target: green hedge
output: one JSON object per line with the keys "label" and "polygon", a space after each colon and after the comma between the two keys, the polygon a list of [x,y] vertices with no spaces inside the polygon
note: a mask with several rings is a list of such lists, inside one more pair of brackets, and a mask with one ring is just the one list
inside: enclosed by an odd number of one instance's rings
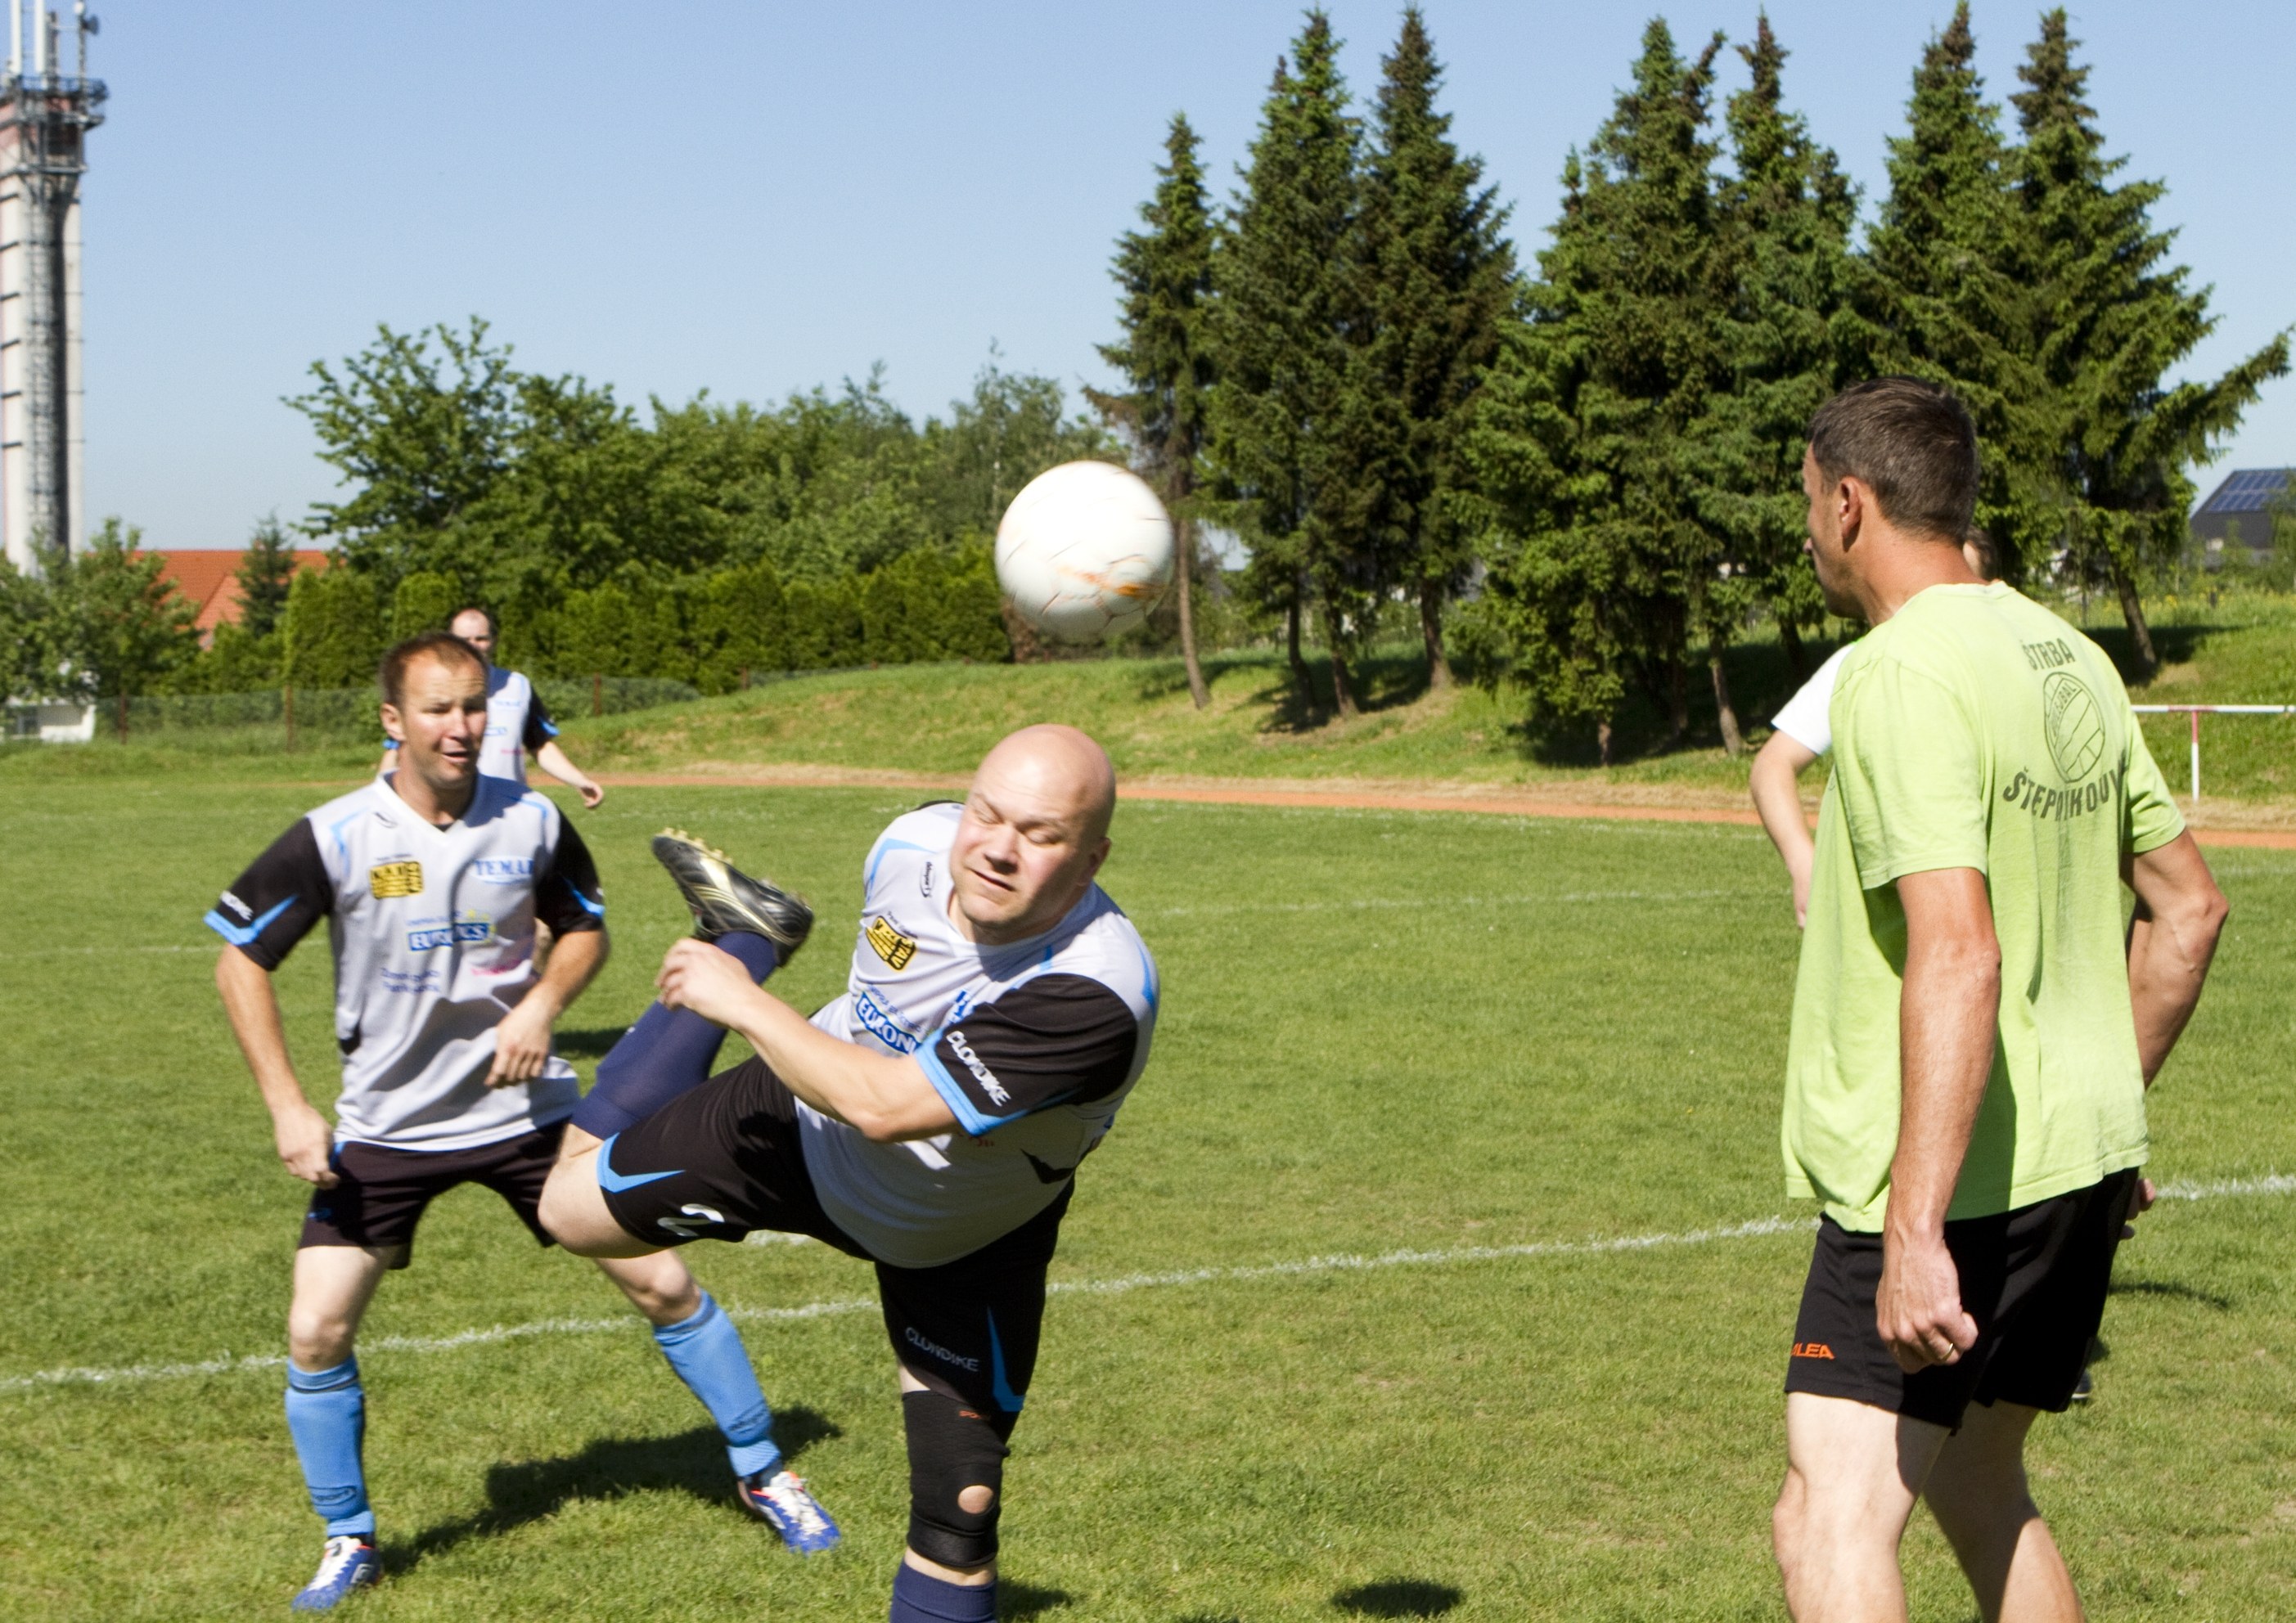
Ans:
{"label": "green hedge", "polygon": [[[138,696],[127,701],[128,737],[152,741],[210,738],[224,734],[261,733],[286,742],[290,697],[283,689],[253,692]],[[291,697],[294,740],[299,743],[381,741],[378,691],[372,681],[361,686],[294,689]],[[537,681],[536,686],[554,717],[616,714],[694,700],[701,696],[693,685],[671,680],[610,677],[595,681]],[[98,735],[117,735],[119,722],[117,705],[102,704],[97,719]]]}
{"label": "green hedge", "polygon": [[[775,673],[939,660],[1003,662],[1012,658],[988,546],[976,543],[952,553],[918,547],[862,576],[783,582],[771,565],[762,562],[663,583],[610,584],[571,593],[554,610],[504,624],[499,659],[537,677],[664,679],[718,694]],[[299,574],[293,582],[276,650],[235,634],[219,638],[186,688],[241,689],[266,665],[299,689],[362,689],[390,642],[439,627],[465,600],[454,581],[438,574],[409,574],[388,597],[371,577],[332,566]]]}

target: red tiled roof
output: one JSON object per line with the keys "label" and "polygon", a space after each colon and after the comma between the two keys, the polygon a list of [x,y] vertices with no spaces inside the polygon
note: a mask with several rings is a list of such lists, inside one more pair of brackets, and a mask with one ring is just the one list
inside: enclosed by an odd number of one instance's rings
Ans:
{"label": "red tiled roof", "polygon": [[[198,610],[197,627],[205,638],[219,624],[239,622],[242,594],[235,575],[245,555],[245,549],[183,549],[155,551],[163,562],[162,575]],[[331,554],[322,549],[297,549],[292,555],[298,570],[320,567]]]}

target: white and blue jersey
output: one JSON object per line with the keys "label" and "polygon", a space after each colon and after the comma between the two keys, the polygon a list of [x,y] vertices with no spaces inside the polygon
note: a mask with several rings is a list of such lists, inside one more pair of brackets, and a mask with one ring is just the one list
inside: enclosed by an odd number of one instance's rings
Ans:
{"label": "white and blue jersey", "polygon": [[481,776],[463,816],[441,828],[415,815],[383,776],[299,818],[220,898],[204,922],[266,971],[275,970],[322,917],[327,922],[335,971],[335,1034],[343,1068],[335,1138],[419,1151],[463,1150],[516,1136],[568,1116],[578,1100],[574,1070],[554,1055],[533,1082],[488,1089],[498,1023],[536,982],[537,919],[560,935],[603,927],[603,907],[594,864],[579,836],[548,799],[499,778]]}
{"label": "white and blue jersey", "polygon": [[962,808],[941,804],[897,818],[873,845],[865,868],[864,911],[846,993],[816,1013],[812,1023],[831,1035],[888,1054],[914,1056],[963,1129],[923,1140],[883,1144],[798,1102],[806,1168],[824,1210],[876,1258],[901,1267],[931,1267],[966,1255],[1034,1217],[1062,1194],[1079,1162],[1104,1136],[1147,1062],[1159,1003],[1156,968],[1136,928],[1097,884],[1047,933],[1021,942],[986,947],[962,935],[949,917],[948,855]]}

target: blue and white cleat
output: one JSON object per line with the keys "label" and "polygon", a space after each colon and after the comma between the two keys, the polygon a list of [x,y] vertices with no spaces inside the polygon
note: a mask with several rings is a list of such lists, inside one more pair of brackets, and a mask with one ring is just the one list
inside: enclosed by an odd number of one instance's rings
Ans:
{"label": "blue and white cleat", "polygon": [[381,1577],[381,1567],[376,1549],[368,1536],[342,1535],[328,1537],[321,1562],[312,1582],[293,1598],[291,1609],[297,1611],[321,1611],[332,1610],[357,1589],[373,1586]]}
{"label": "blue and white cleat", "polygon": [[840,1539],[840,1530],[799,1477],[785,1469],[770,1476],[761,1471],[740,1478],[736,1485],[743,1504],[778,1531],[789,1549],[801,1554],[816,1553],[833,1547]]}

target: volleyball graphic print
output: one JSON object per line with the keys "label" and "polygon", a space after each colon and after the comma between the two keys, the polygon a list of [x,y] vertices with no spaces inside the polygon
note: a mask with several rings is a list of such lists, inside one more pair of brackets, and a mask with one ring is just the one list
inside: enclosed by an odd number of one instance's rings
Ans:
{"label": "volleyball graphic print", "polygon": [[1174,534],[1170,519],[1150,486],[1128,470],[1107,463],[1082,461],[1059,465],[1037,477],[1015,496],[999,525],[994,553],[998,585],[1019,615],[1040,635],[1055,641],[1078,643],[1102,639],[1138,624],[1168,588],[1174,569]]}
{"label": "volleyball graphic print", "polygon": [[2046,676],[2043,684],[2046,739],[2055,763],[2068,783],[2079,783],[2095,767],[2104,750],[2105,736],[2101,709],[2087,686],[2077,677],[2062,670]]}

